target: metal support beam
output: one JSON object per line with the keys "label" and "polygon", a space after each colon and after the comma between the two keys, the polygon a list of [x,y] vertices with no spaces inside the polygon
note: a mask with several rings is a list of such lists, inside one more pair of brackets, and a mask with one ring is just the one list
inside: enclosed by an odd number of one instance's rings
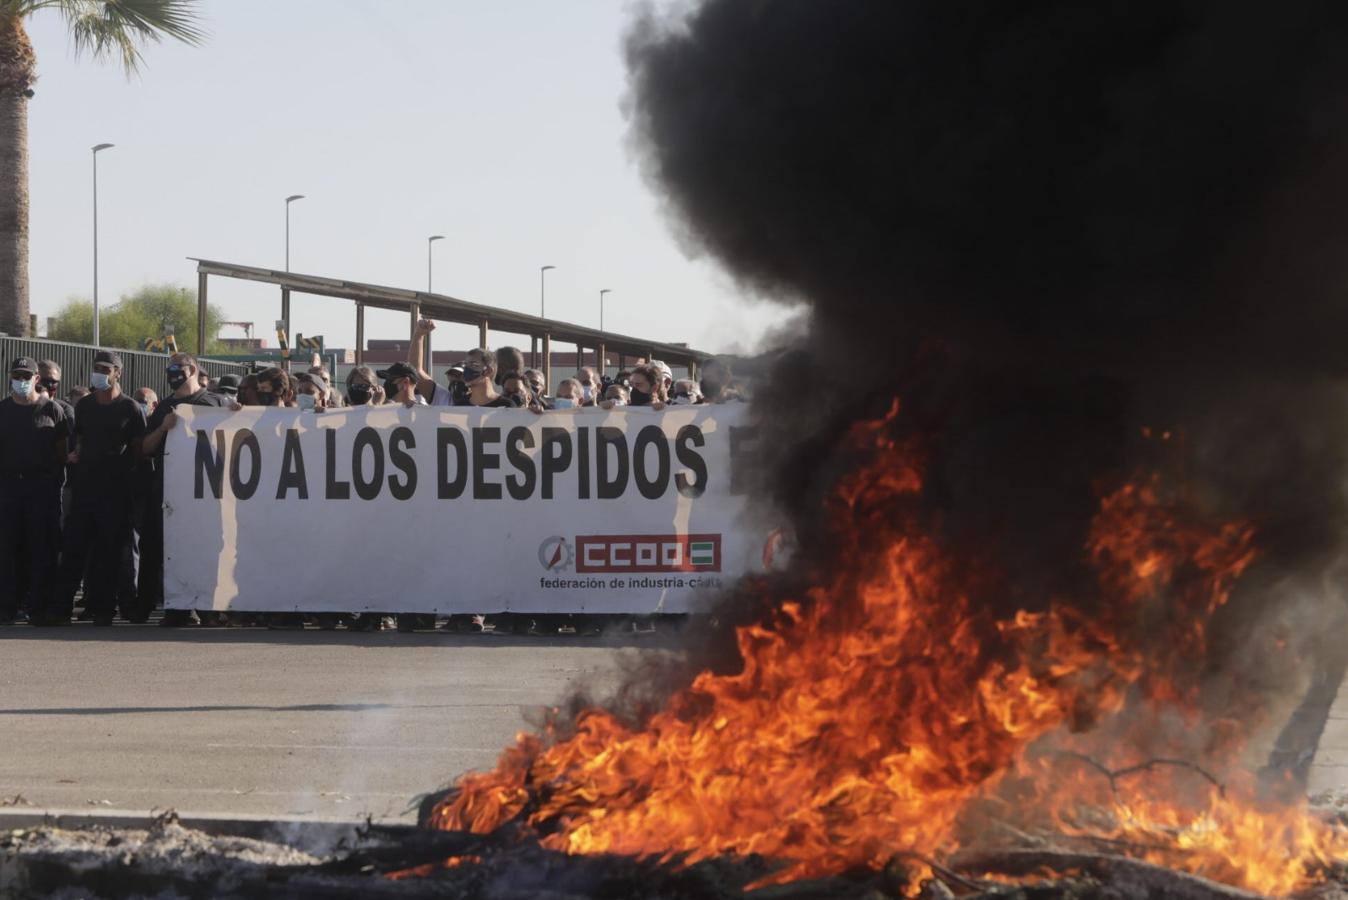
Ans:
{"label": "metal support beam", "polygon": [[542,338],[542,352],[543,356],[542,369],[547,387],[556,396],[556,386],[553,381],[552,375],[551,348],[551,338],[550,334],[545,333]]}
{"label": "metal support beam", "polygon": [[[287,343],[290,347],[290,357],[294,355],[296,349],[293,345],[291,326],[290,289],[282,286],[281,293],[281,318]],[[285,358],[282,364],[283,369],[288,372],[291,367],[291,358]]]}
{"label": "metal support beam", "polygon": [[596,361],[596,369],[602,379],[605,372],[605,361],[606,351],[605,344],[601,342],[597,346]]}
{"label": "metal support beam", "polygon": [[485,349],[489,346],[488,341],[489,321],[484,318],[479,321],[479,347]]}
{"label": "metal support beam", "polygon": [[538,345],[538,335],[531,335],[530,367],[535,369],[539,368]]}
{"label": "metal support beam", "polygon": [[416,330],[416,326],[421,317],[421,308],[419,304],[414,303],[409,306],[410,315],[409,338],[409,350],[410,352],[411,342],[414,338]]}
{"label": "metal support beam", "polygon": [[356,365],[364,365],[364,354],[365,336],[364,332],[365,320],[365,305],[362,303],[356,303],[356,338],[355,359]]}
{"label": "metal support beam", "polygon": [[207,341],[207,287],[208,275],[200,271],[198,279],[197,316],[197,353],[202,356],[206,355]]}

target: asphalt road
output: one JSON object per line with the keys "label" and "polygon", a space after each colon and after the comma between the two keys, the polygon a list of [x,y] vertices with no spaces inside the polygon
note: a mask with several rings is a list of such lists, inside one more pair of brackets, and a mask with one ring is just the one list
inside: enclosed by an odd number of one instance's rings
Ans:
{"label": "asphalt road", "polygon": [[621,657],[671,645],[661,635],[600,638],[275,631],[248,629],[170,631],[149,626],[116,626],[107,630],[81,625],[55,632],[18,626],[0,629],[0,807],[145,812],[155,808],[197,814],[356,818],[411,822],[417,795],[441,786],[465,771],[488,767],[534,713],[582,684],[600,693],[615,683]]}

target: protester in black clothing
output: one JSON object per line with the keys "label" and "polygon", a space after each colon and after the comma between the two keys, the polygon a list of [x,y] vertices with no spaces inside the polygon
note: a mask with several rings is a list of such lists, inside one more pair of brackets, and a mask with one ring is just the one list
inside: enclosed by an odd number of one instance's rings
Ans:
{"label": "protester in black clothing", "polygon": [[[9,395],[0,402],[0,623],[9,623],[26,614],[34,623],[41,623],[51,606],[59,547],[60,491],[62,464],[66,454],[67,422],[63,409],[37,391],[38,366],[31,358],[20,357],[10,367]],[[18,593],[21,584],[25,595]]]}
{"label": "protester in black clothing", "polygon": [[[67,435],[73,434],[75,418],[74,405],[60,394],[61,380],[61,368],[54,360],[39,360],[38,365],[39,369],[38,374],[37,389],[61,408],[66,418],[66,429]],[[71,504],[71,485],[67,466],[62,465],[60,475],[61,487],[61,528],[65,527],[65,519]]]}
{"label": "protester in black clothing", "polygon": [[132,530],[132,474],[146,426],[141,408],[120,389],[122,366],[118,353],[102,350],[96,352],[92,379],[93,393],[76,404],[75,449],[67,458],[73,465],[73,504],[62,543],[62,558],[51,625],[69,621],[76,589],[84,578],[86,609],[92,613],[95,625],[110,625],[113,619],[118,571],[124,546]]}
{"label": "protester in black clothing", "polygon": [[[141,543],[140,577],[138,582],[140,605],[136,618],[147,617],[151,611],[163,602],[163,447],[166,436],[178,424],[177,407],[188,405],[220,408],[228,406],[229,400],[225,396],[200,388],[200,366],[194,357],[185,353],[177,353],[170,357],[165,376],[173,393],[159,402],[147,424],[147,432],[141,445],[141,453],[153,467],[148,482],[140,527]],[[187,610],[167,610],[160,624],[170,627],[190,624],[192,613]],[[214,623],[218,618],[212,614],[202,616],[203,623]]]}
{"label": "protester in black clothing", "polygon": [[237,398],[241,381],[240,375],[232,373],[228,373],[221,376],[218,381],[216,388],[216,392],[226,398],[226,400],[233,400]]}

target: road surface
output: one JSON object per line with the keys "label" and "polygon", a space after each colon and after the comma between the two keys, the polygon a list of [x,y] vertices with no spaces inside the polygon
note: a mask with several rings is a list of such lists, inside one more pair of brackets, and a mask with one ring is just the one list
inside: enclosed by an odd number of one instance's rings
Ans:
{"label": "road surface", "polygon": [[621,655],[669,645],[661,636],[536,638],[475,635],[269,631],[264,629],[166,629],[130,625],[99,629],[86,624],[56,631],[19,626],[0,628],[0,806],[137,812],[170,807],[186,813],[280,817],[326,817],[413,821],[415,798],[468,770],[488,767],[535,711],[583,683],[601,691],[614,683]]}

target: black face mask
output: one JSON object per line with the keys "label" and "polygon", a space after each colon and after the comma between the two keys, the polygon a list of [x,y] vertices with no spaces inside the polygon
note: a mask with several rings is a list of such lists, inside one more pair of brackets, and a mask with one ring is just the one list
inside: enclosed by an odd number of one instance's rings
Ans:
{"label": "black face mask", "polygon": [[471,393],[467,385],[462,382],[454,382],[450,388],[451,396],[455,403],[466,403]]}
{"label": "black face mask", "polygon": [[170,387],[175,391],[188,381],[188,375],[181,369],[177,367],[167,370],[167,381]]}
{"label": "black face mask", "polygon": [[278,397],[276,393],[272,392],[264,392],[258,394],[259,403],[263,406],[273,406],[277,405]]}
{"label": "black face mask", "polygon": [[524,407],[527,403],[527,397],[522,393],[511,393],[504,396],[516,407]]}
{"label": "black face mask", "polygon": [[373,391],[372,386],[364,383],[354,383],[348,387],[348,399],[351,404],[356,405],[362,405],[366,404],[370,401]]}
{"label": "black face mask", "polygon": [[475,381],[483,376],[484,372],[482,368],[466,366],[463,371],[463,382],[467,383]]}
{"label": "black face mask", "polygon": [[647,392],[641,391],[634,389],[629,389],[629,401],[630,405],[642,406],[651,404],[652,394]]}

